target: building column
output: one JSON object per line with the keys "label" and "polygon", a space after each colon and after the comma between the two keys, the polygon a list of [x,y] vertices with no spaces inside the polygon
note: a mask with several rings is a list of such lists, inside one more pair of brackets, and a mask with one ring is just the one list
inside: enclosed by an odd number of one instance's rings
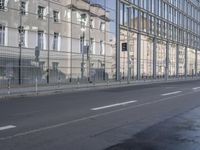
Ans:
{"label": "building column", "polygon": [[176,77],[180,78],[179,77],[179,45],[177,43],[176,50]]}
{"label": "building column", "polygon": [[157,77],[155,76],[157,76],[156,72],[157,58],[157,39],[155,38],[153,38],[153,78],[156,79]]}
{"label": "building column", "polygon": [[197,70],[198,60],[197,56],[199,56],[197,54],[198,50],[196,48],[195,53],[195,76],[197,76]]}
{"label": "building column", "polygon": [[[72,55],[73,51],[72,43],[73,45],[72,36],[73,36],[72,33],[73,32],[72,25],[73,25],[72,22],[72,8],[70,11],[70,33],[71,31],[70,36],[71,36],[70,41],[70,79],[69,81],[71,84],[72,80],[73,76],[72,78],[73,70],[73,69],[72,66],[73,68],[72,62],[73,64],[72,60],[73,54]],[[72,0],[70,1],[72,4]]]}
{"label": "building column", "polygon": [[[140,80],[141,78],[141,33],[140,35],[141,27],[140,25],[141,21],[141,15],[139,12],[138,17],[137,24],[139,33],[138,31],[137,35],[137,80]],[[138,5],[140,6],[141,1],[138,1]]]}
{"label": "building column", "polygon": [[140,80],[141,76],[141,35],[139,32],[137,35],[137,80]]}
{"label": "building column", "polygon": [[[47,55],[47,84],[51,83],[50,82],[50,9],[48,9],[48,28],[47,26],[48,30],[48,34],[47,43],[48,41],[47,48],[48,48]],[[48,8],[50,8],[50,0],[48,0]]]}
{"label": "building column", "polygon": [[167,40],[166,45],[166,61],[165,74],[165,79],[168,80],[169,72],[169,43]]}
{"label": "building column", "polygon": [[130,64],[131,64],[130,57],[130,33],[131,19],[131,9],[132,11],[131,7],[128,7],[128,20],[127,35],[127,83],[130,84],[131,73],[131,69]]}
{"label": "building column", "polygon": [[187,78],[187,69],[188,69],[187,64],[188,60],[187,62],[188,58],[188,57],[187,53],[188,55],[187,49],[187,45],[185,48],[185,78]]}
{"label": "building column", "polygon": [[121,77],[120,76],[120,0],[116,0],[116,80],[119,81]]}

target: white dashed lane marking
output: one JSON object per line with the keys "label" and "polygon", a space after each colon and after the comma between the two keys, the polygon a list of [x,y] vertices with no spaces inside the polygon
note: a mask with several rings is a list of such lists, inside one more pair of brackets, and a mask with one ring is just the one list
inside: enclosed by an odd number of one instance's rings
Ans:
{"label": "white dashed lane marking", "polygon": [[200,87],[194,87],[193,90],[199,90],[200,88]]}
{"label": "white dashed lane marking", "polygon": [[0,127],[0,131],[6,130],[14,128],[16,128],[16,126],[12,125],[8,125],[6,126]]}
{"label": "white dashed lane marking", "polygon": [[111,105],[103,106],[95,108],[90,109],[94,111],[108,108],[114,107],[126,105],[137,102],[137,100],[132,100],[134,101],[130,101],[119,103],[113,104]]}
{"label": "white dashed lane marking", "polygon": [[176,92],[164,93],[166,94],[161,94],[161,96],[165,96],[174,95],[180,93],[182,93],[182,91],[174,91]]}

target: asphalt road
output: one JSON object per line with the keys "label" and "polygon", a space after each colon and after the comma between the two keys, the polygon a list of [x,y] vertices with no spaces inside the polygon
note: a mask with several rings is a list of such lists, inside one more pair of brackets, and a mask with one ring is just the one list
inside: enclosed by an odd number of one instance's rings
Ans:
{"label": "asphalt road", "polygon": [[90,91],[35,97],[30,97],[6,99],[0,101],[0,150],[83,150],[102,150],[117,144],[148,128],[175,116],[176,116],[200,106],[200,81],[193,81],[189,82],[161,84],[135,86],[131,87],[115,88],[102,90]]}

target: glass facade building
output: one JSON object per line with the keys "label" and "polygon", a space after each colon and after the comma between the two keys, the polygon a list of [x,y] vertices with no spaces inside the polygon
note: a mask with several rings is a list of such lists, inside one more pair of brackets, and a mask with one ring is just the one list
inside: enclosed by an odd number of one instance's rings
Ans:
{"label": "glass facade building", "polygon": [[[20,0],[16,1],[12,0],[0,0],[0,86],[6,87],[8,80],[13,85],[34,85],[36,78],[40,84],[51,84],[60,83],[67,84],[79,82],[84,83],[98,82],[117,81],[126,80],[124,81],[145,80],[156,80],[161,79],[191,77],[198,76],[200,72],[200,13],[198,0],[36,0]],[[126,44],[126,48],[123,52],[123,44]]]}
{"label": "glass facade building", "polygon": [[[122,77],[139,80],[143,78],[147,79],[148,78],[156,79],[161,78],[175,78],[199,75],[199,50],[200,46],[199,42],[200,38],[200,27],[199,22],[200,18],[199,5],[199,0],[120,0],[120,43],[124,42],[128,43],[129,51],[125,52],[120,52],[120,57],[122,60],[119,65],[120,71]],[[131,69],[134,71],[127,71]],[[128,66],[130,67],[123,67]]]}

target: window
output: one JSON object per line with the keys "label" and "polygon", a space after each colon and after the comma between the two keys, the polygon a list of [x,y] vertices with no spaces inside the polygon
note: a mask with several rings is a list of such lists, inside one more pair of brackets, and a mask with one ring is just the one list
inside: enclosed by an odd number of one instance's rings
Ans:
{"label": "window", "polygon": [[38,47],[39,49],[43,49],[44,47],[44,31],[38,31]]}
{"label": "window", "polygon": [[87,15],[85,14],[81,14],[80,17],[81,17],[80,22],[82,31],[83,30],[87,29],[86,28],[86,25]]}
{"label": "window", "polygon": [[38,6],[38,18],[43,19],[44,19],[44,7],[40,6]]}
{"label": "window", "polygon": [[19,34],[19,40],[20,38],[19,42],[23,48],[25,45],[25,31],[23,26],[19,26],[18,28]]}
{"label": "window", "polygon": [[4,26],[0,24],[0,45],[5,45],[5,26]]}
{"label": "window", "polygon": [[104,45],[103,41],[100,41],[100,55],[104,55]]}
{"label": "window", "polygon": [[95,24],[94,26],[94,19],[91,18],[90,21],[90,28],[94,28]]}
{"label": "window", "polygon": [[102,22],[100,24],[100,30],[103,31],[105,30],[105,24],[106,23]]}
{"label": "window", "polygon": [[80,53],[83,53],[84,45],[84,37],[81,36],[80,39]]}
{"label": "window", "polygon": [[124,4],[122,3],[120,3],[120,25],[123,25],[124,19],[123,15],[124,11],[123,12],[124,8]]}
{"label": "window", "polygon": [[57,11],[53,11],[53,14],[54,22],[59,22],[59,12]]}
{"label": "window", "polygon": [[40,61],[39,64],[40,67],[43,71],[45,67],[45,62],[44,61]]}
{"label": "window", "polygon": [[26,2],[22,1],[21,2],[20,9],[21,15],[25,15],[26,13]]}
{"label": "window", "polygon": [[0,10],[4,10],[5,8],[5,0],[0,0]]}
{"label": "window", "polygon": [[55,71],[59,70],[58,69],[58,67],[59,63],[57,62],[52,62],[52,69]]}
{"label": "window", "polygon": [[128,10],[129,10],[127,5],[124,5],[123,12],[124,10],[123,15],[123,25],[126,26],[128,25]]}
{"label": "window", "polygon": [[53,50],[58,50],[58,43],[59,39],[58,41],[59,37],[59,33],[54,33],[53,46]]}
{"label": "window", "polygon": [[90,49],[93,55],[94,53],[95,55],[94,42],[94,38],[90,38]]}

